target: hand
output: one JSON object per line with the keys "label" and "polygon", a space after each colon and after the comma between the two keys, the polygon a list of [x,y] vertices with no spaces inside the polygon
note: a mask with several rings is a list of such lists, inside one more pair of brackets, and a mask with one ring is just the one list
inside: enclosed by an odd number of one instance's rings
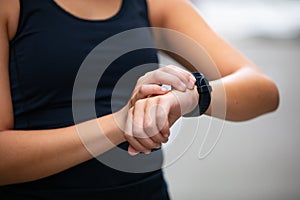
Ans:
{"label": "hand", "polygon": [[170,134],[170,128],[175,122],[178,118],[194,109],[196,107],[198,100],[198,93],[195,88],[194,90],[187,90],[184,92],[177,91],[175,90],[166,94],[158,96],[151,97],[144,99],[138,100],[133,107],[129,110],[126,124],[125,133],[125,137],[130,144],[128,151],[131,155],[135,155],[139,153],[139,152],[143,152],[147,154],[151,152],[151,149],[160,148],[161,144],[167,142]]}
{"label": "hand", "polygon": [[[137,101],[151,96],[159,95],[163,95],[169,92],[165,89],[159,86],[161,84],[171,85],[175,89],[179,91],[184,91],[194,88],[195,79],[192,74],[180,68],[173,66],[167,66],[147,73],[138,80],[136,86],[130,99],[128,103],[116,116],[120,116],[118,121],[122,130],[126,125],[123,123],[125,122],[129,123],[127,119],[129,117],[130,119],[130,113],[132,113],[132,108]],[[156,136],[158,143],[149,143],[147,152],[154,148],[157,148],[161,146],[161,142],[166,142],[168,139],[158,135]],[[129,151],[135,149],[130,146]],[[132,133],[126,132],[130,134]]]}
{"label": "hand", "polygon": [[[133,94],[129,102],[130,107],[134,105],[134,104],[137,100],[145,98],[152,95],[144,96],[146,91],[144,91],[141,87],[144,85],[151,84],[155,84],[159,85],[163,84],[172,86],[175,89],[183,92],[187,90],[185,89],[193,89],[196,80],[194,76],[190,73],[178,67],[171,65],[170,65],[147,73],[143,76],[138,79],[136,86],[133,92]],[[152,96],[157,94],[153,93]]]}

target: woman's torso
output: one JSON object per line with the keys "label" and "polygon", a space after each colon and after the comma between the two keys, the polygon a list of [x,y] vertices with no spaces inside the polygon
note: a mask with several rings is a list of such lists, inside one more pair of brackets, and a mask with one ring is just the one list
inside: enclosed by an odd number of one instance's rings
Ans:
{"label": "woman's torso", "polygon": [[[150,26],[146,2],[139,0],[125,0],[118,6],[114,7],[115,13],[103,15],[104,20],[84,19],[65,9],[51,0],[20,0],[20,15],[15,36],[10,43],[10,76],[11,90],[14,112],[15,129],[27,130],[56,128],[73,125],[74,121],[72,113],[72,95],[74,82],[78,71],[86,57],[96,46],[108,38],[127,30]],[[63,196],[62,188],[74,197],[89,193],[108,191],[112,194],[119,189],[125,192],[144,184],[149,191],[153,188],[162,186],[163,180],[159,169],[153,172],[143,173],[127,173],[115,170],[103,164],[96,159],[92,160],[50,177],[33,182],[3,187],[2,191],[31,195],[37,194],[38,189],[42,195],[55,191]],[[126,99],[130,96],[130,92],[122,92],[117,98],[116,105],[112,105],[111,100],[116,84],[125,74],[138,66],[150,63],[158,63],[156,49],[139,49],[134,51],[130,51],[114,60],[110,66],[101,66],[101,62],[93,68],[102,67],[106,68],[96,88],[95,101],[95,110],[98,117],[111,113],[115,109],[122,107],[126,103]],[[136,79],[142,74],[135,74],[131,80],[120,86],[119,91],[126,89],[129,91],[134,87]],[[99,53],[98,60],[107,59],[106,53],[118,52],[119,46],[111,45],[107,51]],[[151,30],[143,35],[133,39],[129,43],[138,40],[152,42]],[[160,167],[162,160],[161,153],[156,155],[160,155],[154,159]],[[119,146],[125,150],[128,144],[124,143]],[[158,65],[153,65],[146,70],[152,70]],[[87,120],[83,116],[82,121]],[[124,192],[125,196],[130,194]],[[108,152],[106,156],[110,157]],[[147,161],[151,163],[151,159]]]}

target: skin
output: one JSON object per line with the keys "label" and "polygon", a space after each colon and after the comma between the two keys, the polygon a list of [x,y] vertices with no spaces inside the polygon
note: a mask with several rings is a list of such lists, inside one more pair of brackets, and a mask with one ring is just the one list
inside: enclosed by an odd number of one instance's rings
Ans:
{"label": "skin", "polygon": [[[187,72],[175,67],[164,68],[148,73],[139,79],[131,98],[126,106],[116,113],[85,122],[80,125],[51,130],[33,131],[19,131],[13,130],[14,120],[9,81],[8,63],[9,53],[9,41],[13,39],[16,33],[19,16],[19,0],[0,0],[0,155],[1,159],[0,166],[0,185],[5,185],[35,180],[55,174],[93,158],[93,155],[98,155],[127,140],[130,144],[129,152],[133,155],[139,152],[149,153],[150,149],[158,148],[162,142],[166,142],[169,134],[169,128],[181,115],[189,112],[196,106],[199,96],[193,85],[194,81]],[[189,69],[202,71],[210,79],[213,89],[211,105],[206,114],[221,118],[224,114],[212,111],[212,107],[217,106],[222,103],[223,86],[226,92],[226,120],[239,121],[247,120],[265,113],[273,111],[278,107],[279,97],[276,85],[261,70],[212,31],[187,0],[148,0],[149,16],[152,26],[174,29],[190,37],[205,49],[214,61],[220,73],[220,79],[204,67],[196,68],[175,55],[170,55]],[[57,0],[57,3],[69,12],[79,17],[87,19],[105,19],[114,15],[120,7],[122,1],[118,0],[105,1],[101,0],[87,0],[83,1],[67,0]],[[158,42],[165,42],[173,48],[179,48],[177,43],[172,38],[156,35],[154,39]],[[92,148],[88,151],[82,142],[77,131],[83,127],[86,131],[86,140]],[[161,83],[172,85],[176,89],[170,92],[164,90],[156,84]],[[197,51],[191,58],[197,60]],[[184,46],[180,48],[189,48]]]}

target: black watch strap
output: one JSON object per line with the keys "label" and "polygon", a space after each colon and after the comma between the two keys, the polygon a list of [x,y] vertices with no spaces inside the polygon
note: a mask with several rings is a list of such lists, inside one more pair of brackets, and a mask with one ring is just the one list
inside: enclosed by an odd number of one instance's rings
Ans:
{"label": "black watch strap", "polygon": [[197,107],[191,112],[183,116],[186,117],[194,117],[203,115],[207,110],[208,109],[211,102],[211,95],[212,87],[210,86],[208,81],[203,74],[196,72],[191,73],[193,74],[196,79],[195,85],[197,86],[197,90],[199,94],[199,98],[198,107]]}

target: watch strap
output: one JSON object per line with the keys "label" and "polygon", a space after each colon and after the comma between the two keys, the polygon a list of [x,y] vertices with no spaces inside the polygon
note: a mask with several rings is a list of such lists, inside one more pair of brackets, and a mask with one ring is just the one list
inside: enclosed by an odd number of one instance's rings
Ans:
{"label": "watch strap", "polygon": [[207,110],[208,109],[211,102],[211,95],[212,87],[210,86],[208,81],[203,74],[196,72],[191,73],[193,74],[196,79],[195,85],[197,86],[197,90],[199,94],[199,98],[198,105],[193,111],[189,113],[184,115],[184,117],[195,117],[203,115]]}

